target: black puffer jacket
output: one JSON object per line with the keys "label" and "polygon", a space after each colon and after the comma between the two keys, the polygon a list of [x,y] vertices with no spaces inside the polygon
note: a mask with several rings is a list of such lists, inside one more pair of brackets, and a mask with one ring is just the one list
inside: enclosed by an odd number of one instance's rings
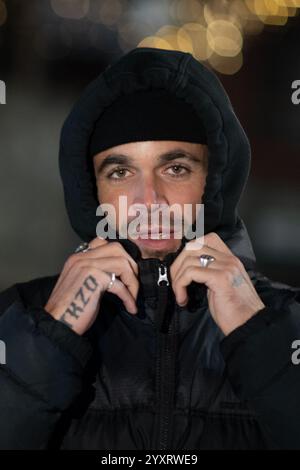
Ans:
{"label": "black puffer jacket", "polygon": [[136,245],[125,240],[119,240],[139,265],[138,316],[131,316],[117,297],[108,292],[104,294],[99,314],[92,328],[82,337],[48,315],[43,308],[59,276],[38,279],[14,286],[0,295],[0,339],[6,343],[6,364],[0,365],[0,448],[9,449],[51,448],[72,449],[231,449],[300,448],[298,426],[300,419],[300,367],[291,363],[292,342],[300,337],[300,289],[272,282],[257,272],[255,258],[246,229],[236,209],[248,175],[250,158],[248,141],[217,78],[189,54],[141,47],[132,51],[106,69],[87,89],[64,124],[61,137],[60,162],[67,208],[72,225],[81,238],[88,241],[95,237],[97,198],[91,168],[86,158],[89,139],[94,123],[104,108],[120,95],[144,88],[166,88],[192,104],[206,126],[210,153],[208,174],[203,201],[205,205],[205,232],[215,231],[243,262],[266,308],[225,338],[209,313],[205,286],[193,283],[188,287],[189,301],[184,309],[176,305],[171,286],[163,282],[158,285],[159,272],[169,274],[169,266],[186,243],[184,238],[177,253],[170,253],[162,263],[157,259],[142,259]]}

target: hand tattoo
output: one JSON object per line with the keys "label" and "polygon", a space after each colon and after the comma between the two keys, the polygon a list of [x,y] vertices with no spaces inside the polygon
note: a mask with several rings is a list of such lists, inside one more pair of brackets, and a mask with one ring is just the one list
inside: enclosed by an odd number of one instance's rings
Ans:
{"label": "hand tattoo", "polygon": [[[90,274],[84,281],[82,287],[81,286],[75,295],[75,301],[72,301],[70,305],[62,315],[59,320],[71,328],[74,326],[65,319],[66,315],[69,315],[77,320],[83,312],[85,307],[89,302],[91,295],[88,297],[85,296],[85,290],[92,292],[96,290],[99,284],[95,278]],[[78,299],[81,304],[81,307],[78,303]]]}
{"label": "hand tattoo", "polygon": [[243,275],[240,274],[238,275],[233,278],[232,285],[234,287],[238,287],[242,284],[243,284],[245,280],[243,276]]}

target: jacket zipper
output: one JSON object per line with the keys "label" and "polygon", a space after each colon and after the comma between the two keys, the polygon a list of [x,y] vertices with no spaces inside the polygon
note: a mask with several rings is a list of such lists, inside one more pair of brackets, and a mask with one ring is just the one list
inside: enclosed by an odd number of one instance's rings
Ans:
{"label": "jacket zipper", "polygon": [[166,282],[166,285],[169,286],[169,282],[168,278],[167,267],[165,264],[161,263],[159,267],[158,266],[159,275],[157,283],[158,286],[161,286],[162,284],[162,282]]}
{"label": "jacket zipper", "polygon": [[170,300],[171,294],[170,284],[168,276],[168,269],[167,265],[161,262],[158,268],[158,277],[157,284],[159,287],[158,300],[158,338],[159,348],[157,370],[157,402],[159,406],[158,418],[156,430],[157,434],[156,439],[156,448],[160,450],[166,450],[168,447],[172,416],[175,387],[175,365],[176,347],[174,334],[170,334],[171,317],[175,306]]}

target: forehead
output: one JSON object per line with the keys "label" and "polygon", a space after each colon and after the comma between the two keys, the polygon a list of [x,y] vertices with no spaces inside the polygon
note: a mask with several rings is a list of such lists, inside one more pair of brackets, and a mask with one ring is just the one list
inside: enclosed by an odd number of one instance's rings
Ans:
{"label": "forehead", "polygon": [[94,163],[99,163],[111,155],[122,155],[130,157],[132,160],[139,161],[147,157],[148,162],[154,161],[167,152],[186,152],[201,157],[205,152],[206,146],[201,144],[181,141],[143,141],[139,142],[132,142],[112,147],[101,152],[94,156]]}

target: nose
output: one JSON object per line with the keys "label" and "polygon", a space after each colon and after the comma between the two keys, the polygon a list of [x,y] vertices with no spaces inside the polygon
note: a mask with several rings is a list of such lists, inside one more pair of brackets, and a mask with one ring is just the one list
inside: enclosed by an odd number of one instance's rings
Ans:
{"label": "nose", "polygon": [[156,176],[157,175],[146,175],[140,178],[134,189],[134,193],[133,204],[142,204],[146,206],[149,212],[152,204],[166,204],[167,202],[166,198],[164,194],[162,183]]}

